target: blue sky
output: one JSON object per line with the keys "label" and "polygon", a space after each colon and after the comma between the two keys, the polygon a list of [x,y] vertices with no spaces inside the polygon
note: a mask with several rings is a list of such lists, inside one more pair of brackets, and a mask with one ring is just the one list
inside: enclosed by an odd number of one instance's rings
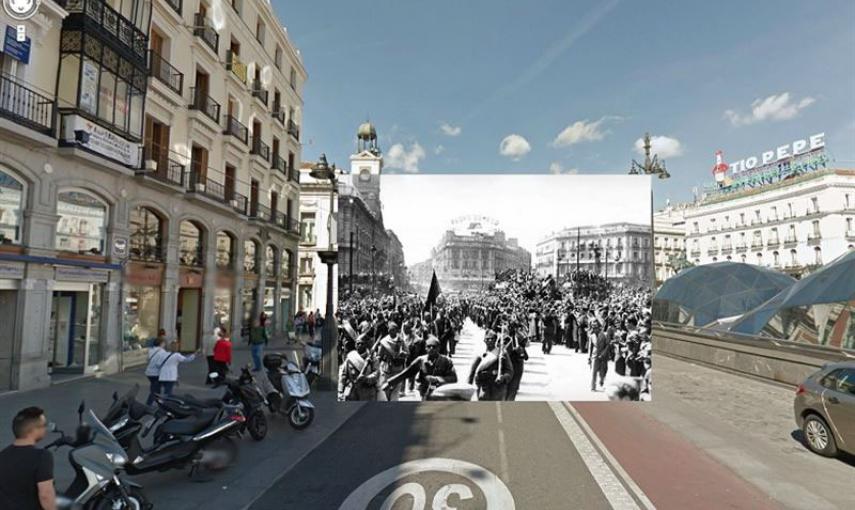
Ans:
{"label": "blue sky", "polygon": [[304,92],[303,160],[314,160],[321,152],[345,168],[355,145],[355,128],[368,116],[378,130],[388,173],[547,173],[553,171],[588,173],[625,173],[636,154],[634,144],[646,131],[661,138],[660,157],[664,156],[672,179],[654,183],[656,205],[692,199],[692,187],[710,181],[715,150],[722,149],[730,162],[824,131],[828,151],[841,167],[855,167],[855,0],[808,2],[794,0],[694,2],[610,0],[574,1],[434,0],[427,2],[400,0],[322,1],[272,0],[279,16],[301,53],[309,75]]}

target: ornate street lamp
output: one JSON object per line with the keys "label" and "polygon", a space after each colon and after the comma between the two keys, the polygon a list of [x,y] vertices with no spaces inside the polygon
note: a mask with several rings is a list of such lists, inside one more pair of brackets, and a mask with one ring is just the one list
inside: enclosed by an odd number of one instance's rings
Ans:
{"label": "ornate street lamp", "polygon": [[632,159],[631,167],[629,171],[629,175],[655,175],[664,180],[670,177],[665,167],[665,161],[658,161],[658,155],[651,156],[651,139],[649,133],[645,133],[643,146],[645,154],[644,164],[640,164],[636,161]]}
{"label": "ornate street lamp", "polygon": [[310,171],[310,176],[321,181],[330,180],[330,205],[327,224],[328,234],[328,250],[319,250],[318,255],[323,263],[327,265],[327,298],[324,325],[322,332],[322,350],[321,371],[319,383],[319,389],[330,391],[335,389],[335,379],[338,371],[337,342],[337,325],[335,319],[333,302],[334,268],[337,261],[337,252],[334,248],[332,225],[334,211],[336,182],[336,167],[328,165],[325,154],[321,154],[319,161]]}

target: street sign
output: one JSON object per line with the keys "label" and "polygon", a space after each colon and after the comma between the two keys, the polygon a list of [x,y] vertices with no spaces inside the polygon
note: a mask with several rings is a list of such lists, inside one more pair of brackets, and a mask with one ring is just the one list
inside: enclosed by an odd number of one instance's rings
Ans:
{"label": "street sign", "polygon": [[113,257],[118,259],[123,260],[127,259],[128,255],[128,240],[124,238],[115,238],[113,244]]}

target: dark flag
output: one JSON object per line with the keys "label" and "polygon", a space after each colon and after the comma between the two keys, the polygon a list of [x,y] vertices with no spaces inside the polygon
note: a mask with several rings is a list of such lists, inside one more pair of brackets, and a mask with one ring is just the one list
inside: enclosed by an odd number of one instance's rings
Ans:
{"label": "dark flag", "polygon": [[437,298],[441,292],[441,291],[436,274],[434,270],[427,298],[425,304],[425,309],[430,309],[436,301]]}

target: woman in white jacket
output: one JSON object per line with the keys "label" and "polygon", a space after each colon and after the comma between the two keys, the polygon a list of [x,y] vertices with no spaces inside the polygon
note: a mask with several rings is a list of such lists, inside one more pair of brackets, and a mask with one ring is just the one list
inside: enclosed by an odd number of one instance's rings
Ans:
{"label": "woman in white jacket", "polygon": [[159,381],[160,365],[168,353],[164,349],[165,338],[159,335],[154,341],[153,347],[148,350],[148,363],[145,372],[146,376],[150,382],[150,392],[146,404],[151,405],[154,401],[155,395],[160,393],[161,386]]}
{"label": "woman in white jacket", "polygon": [[185,356],[178,352],[178,342],[174,340],[169,344],[168,351],[160,365],[159,378],[162,394],[167,395],[171,395],[179,377],[178,370],[178,364],[193,361],[200,350],[188,356]]}

